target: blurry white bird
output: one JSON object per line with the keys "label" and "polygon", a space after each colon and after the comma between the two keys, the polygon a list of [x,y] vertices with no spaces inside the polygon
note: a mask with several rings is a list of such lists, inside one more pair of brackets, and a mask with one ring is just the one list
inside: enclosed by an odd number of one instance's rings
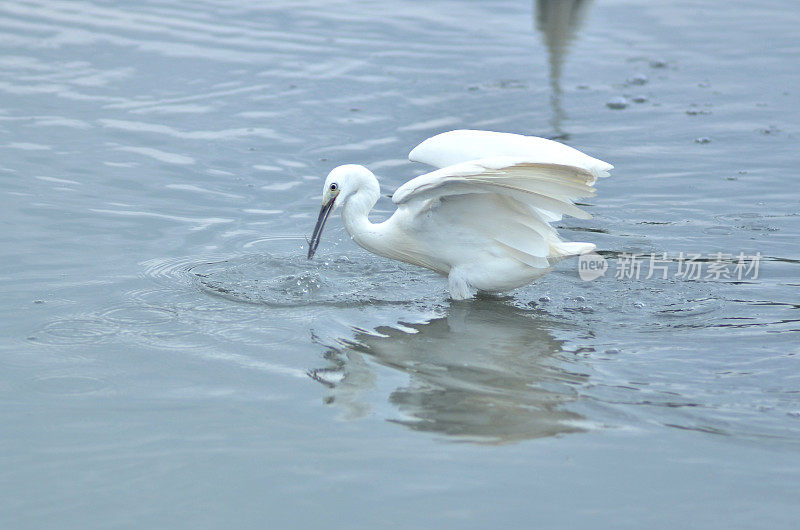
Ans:
{"label": "blurry white bird", "polygon": [[476,130],[457,130],[440,134],[426,140],[411,151],[408,159],[441,168],[408,181],[395,192],[391,200],[398,205],[394,214],[384,222],[372,224],[367,217],[380,195],[379,183],[372,172],[360,165],[343,165],[331,170],[325,181],[321,211],[309,244],[308,259],[312,258],[317,249],[324,226],[331,212],[341,206],[345,228],[357,244],[375,254],[427,268],[448,277],[451,297],[455,300],[471,298],[477,291],[502,292],[524,286],[546,273],[557,261],[595,249],[592,243],[564,242],[549,223],[560,220],[564,214],[584,219],[592,217],[574,205],[576,199],[595,195],[593,185],[598,177],[607,177],[613,166],[560,143],[537,137]]}

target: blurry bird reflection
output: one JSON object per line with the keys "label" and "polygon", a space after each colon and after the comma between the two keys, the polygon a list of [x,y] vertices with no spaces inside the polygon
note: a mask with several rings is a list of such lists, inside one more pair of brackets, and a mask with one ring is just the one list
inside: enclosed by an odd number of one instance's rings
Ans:
{"label": "blurry bird reflection", "polygon": [[368,400],[374,398],[381,370],[374,363],[399,371],[408,377],[407,383],[391,392],[388,399],[400,415],[389,420],[416,430],[442,434],[480,443],[501,443],[582,431],[583,416],[567,409],[568,404],[577,399],[575,388],[586,381],[587,376],[565,370],[560,342],[550,334],[555,325],[530,312],[493,300],[479,299],[470,304],[453,304],[446,316],[421,324],[405,324],[379,328],[373,333],[359,330],[354,338],[343,341],[326,352],[330,367],[310,371],[309,376],[331,388],[327,401],[342,408],[347,419],[363,417],[373,409]]}
{"label": "blurry bird reflection", "polygon": [[561,129],[565,115],[562,104],[562,89],[561,82],[563,66],[569,47],[584,19],[588,10],[591,0],[535,0],[535,21],[536,29],[541,32],[549,54],[549,73],[551,92],[551,102],[552,114],[551,125],[554,131],[552,138],[565,140],[570,136]]}

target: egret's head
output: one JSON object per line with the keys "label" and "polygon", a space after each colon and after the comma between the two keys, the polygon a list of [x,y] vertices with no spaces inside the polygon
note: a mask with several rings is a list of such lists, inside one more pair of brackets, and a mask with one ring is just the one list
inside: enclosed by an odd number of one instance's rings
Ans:
{"label": "egret's head", "polygon": [[342,165],[333,169],[326,178],[323,188],[322,205],[316,225],[309,243],[308,259],[312,258],[319,244],[322,231],[329,216],[335,209],[343,205],[357,192],[363,188],[377,186],[377,180],[371,171],[361,165]]}

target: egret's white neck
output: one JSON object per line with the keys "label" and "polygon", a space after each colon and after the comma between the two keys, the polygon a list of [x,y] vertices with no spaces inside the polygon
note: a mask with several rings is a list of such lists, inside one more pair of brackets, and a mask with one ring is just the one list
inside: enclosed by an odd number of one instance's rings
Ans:
{"label": "egret's white neck", "polygon": [[357,244],[370,251],[381,254],[382,246],[380,225],[371,223],[368,219],[368,215],[380,196],[380,189],[377,181],[374,177],[371,181],[363,183],[360,188],[345,201],[342,207],[342,218],[344,226]]}

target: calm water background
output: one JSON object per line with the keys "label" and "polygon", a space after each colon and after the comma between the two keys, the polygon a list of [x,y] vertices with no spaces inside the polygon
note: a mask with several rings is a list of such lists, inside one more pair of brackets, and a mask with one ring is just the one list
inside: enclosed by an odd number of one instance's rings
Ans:
{"label": "calm water background", "polygon": [[[6,0],[0,4],[0,249],[0,422],[0,526],[7,528],[415,527],[792,526],[800,516],[799,233],[798,152],[800,17],[794,1],[729,2],[527,1],[290,2]],[[304,239],[314,224],[324,175],[339,163],[362,162],[379,174],[386,195],[423,169],[404,160],[409,149],[430,135],[463,126],[556,137],[618,167],[587,207],[595,219],[561,223],[568,239],[594,241],[610,260],[624,252],[762,254],[759,277],[753,281],[579,280],[574,260],[509,299],[450,304],[442,278],[369,255],[354,245],[335,218],[313,263],[305,260]],[[393,205],[382,198],[375,218],[388,214]]]}

